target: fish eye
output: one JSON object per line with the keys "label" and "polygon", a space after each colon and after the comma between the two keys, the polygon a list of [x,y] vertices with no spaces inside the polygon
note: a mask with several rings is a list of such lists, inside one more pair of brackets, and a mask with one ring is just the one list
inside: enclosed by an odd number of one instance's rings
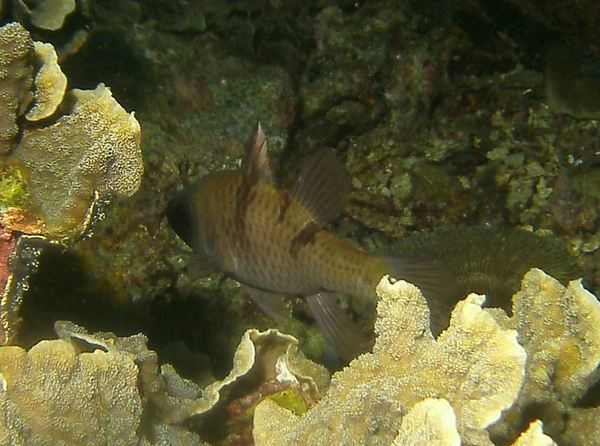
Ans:
{"label": "fish eye", "polygon": [[183,241],[191,247],[193,232],[193,222],[190,207],[182,197],[176,197],[169,202],[166,212],[166,216],[170,226]]}

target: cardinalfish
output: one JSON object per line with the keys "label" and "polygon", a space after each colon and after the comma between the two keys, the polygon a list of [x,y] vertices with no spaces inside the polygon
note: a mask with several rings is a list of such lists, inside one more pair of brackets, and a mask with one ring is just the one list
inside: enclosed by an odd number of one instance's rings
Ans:
{"label": "cardinalfish", "polygon": [[444,279],[447,275],[434,260],[408,256],[390,256],[367,253],[324,228],[344,209],[350,189],[350,180],[343,165],[330,150],[322,150],[305,160],[293,189],[286,191],[276,186],[267,152],[267,140],[259,123],[250,141],[241,168],[210,173],[182,192],[170,202],[167,212],[168,220],[175,231],[194,252],[195,262],[202,263],[201,269],[206,274],[213,272],[225,273],[245,286],[251,298],[268,314],[276,318],[285,313],[284,298],[291,296],[304,296],[315,319],[326,339],[343,357],[350,358],[357,353],[356,330],[351,319],[337,303],[336,293],[342,293],[356,298],[376,300],[375,287],[384,275],[409,281],[420,287],[428,299],[441,298],[447,291]]}

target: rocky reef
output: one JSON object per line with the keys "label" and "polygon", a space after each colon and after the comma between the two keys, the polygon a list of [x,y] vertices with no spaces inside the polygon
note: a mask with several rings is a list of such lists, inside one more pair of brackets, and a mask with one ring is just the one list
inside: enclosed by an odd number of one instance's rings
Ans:
{"label": "rocky reef", "polygon": [[[1,412],[0,443],[96,444],[102,438],[115,444],[189,444],[242,445],[346,440],[350,444],[413,444],[417,439],[434,444],[597,444],[598,390],[597,302],[584,289],[600,294],[600,140],[598,125],[598,9],[593,1],[330,1],[5,0],[0,2],[0,242]],[[460,301],[442,303],[449,320],[441,334],[429,332],[429,315],[418,290],[401,282],[382,282],[378,316],[372,304],[340,297],[340,304],[367,334],[377,327],[376,347],[341,371],[301,298],[290,298],[287,317],[275,324],[257,309],[238,285],[222,275],[196,280],[185,247],[163,218],[169,198],[207,172],[238,166],[243,147],[256,120],[263,124],[282,187],[292,184],[302,158],[320,147],[332,148],[351,174],[352,190],[348,207],[330,229],[368,251],[433,255],[443,260],[462,285]],[[35,392],[45,376],[54,387]],[[376,366],[386,372],[372,379]]]}

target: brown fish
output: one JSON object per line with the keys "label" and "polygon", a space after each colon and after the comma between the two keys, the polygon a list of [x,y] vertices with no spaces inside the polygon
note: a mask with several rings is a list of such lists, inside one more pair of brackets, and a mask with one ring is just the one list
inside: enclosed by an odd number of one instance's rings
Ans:
{"label": "brown fish", "polygon": [[275,186],[267,154],[267,140],[259,124],[248,146],[246,156],[241,169],[209,173],[170,202],[167,216],[172,227],[206,265],[205,272],[223,272],[246,286],[252,298],[269,314],[276,317],[283,310],[283,297],[291,295],[305,296],[316,320],[329,342],[347,359],[358,353],[352,321],[337,305],[334,292],[339,292],[359,298],[375,300],[375,286],[385,274],[415,283],[431,299],[446,292],[444,274],[434,261],[423,259],[391,257],[364,252],[323,228],[343,210],[350,187],[349,179],[343,166],[329,150],[320,151],[305,162],[295,185],[291,191],[284,191]]}

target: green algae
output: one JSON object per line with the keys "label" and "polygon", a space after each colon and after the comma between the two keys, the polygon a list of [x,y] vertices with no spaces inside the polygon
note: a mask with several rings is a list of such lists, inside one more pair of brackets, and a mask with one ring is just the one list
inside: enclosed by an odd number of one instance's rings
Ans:
{"label": "green algae", "polygon": [[268,396],[267,398],[275,402],[284,408],[289,410],[296,415],[301,415],[307,412],[309,408],[305,400],[300,393],[296,389],[290,388],[275,393]]}
{"label": "green algae", "polygon": [[27,204],[29,195],[27,190],[26,183],[21,172],[18,168],[5,164],[0,166],[0,211],[8,207],[21,207]]}

